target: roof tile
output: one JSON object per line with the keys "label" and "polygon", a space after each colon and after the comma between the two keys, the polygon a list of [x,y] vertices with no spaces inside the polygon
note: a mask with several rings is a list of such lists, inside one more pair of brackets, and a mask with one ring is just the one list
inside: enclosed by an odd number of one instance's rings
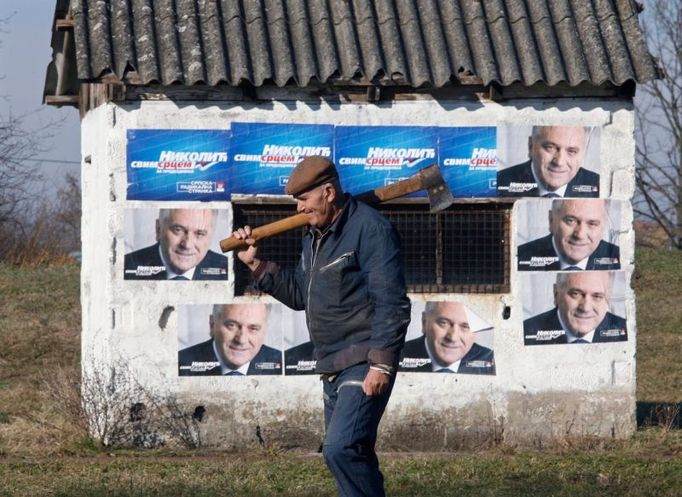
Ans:
{"label": "roof tile", "polygon": [[617,86],[629,81],[644,82],[658,77],[657,65],[648,52],[637,19],[637,10],[632,0],[204,0],[71,0],[71,14],[75,21],[76,61],[79,79],[91,81],[111,73],[124,80],[128,71],[135,71],[141,83],[239,85],[246,81],[256,86],[267,84],[308,86],[312,82],[335,83],[359,79],[367,83],[443,87],[465,76],[477,76],[484,84],[495,83],[505,86],[518,82],[528,86],[540,81],[549,85],[611,82]]}

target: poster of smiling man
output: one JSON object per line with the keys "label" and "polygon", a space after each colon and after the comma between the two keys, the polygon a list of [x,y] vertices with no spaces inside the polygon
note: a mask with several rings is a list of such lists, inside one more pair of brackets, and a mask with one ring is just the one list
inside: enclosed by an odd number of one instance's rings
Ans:
{"label": "poster of smiling man", "polygon": [[551,125],[539,125],[531,127],[503,126],[498,127],[498,153],[497,196],[505,197],[599,197],[600,185],[600,165],[599,160],[600,138],[601,129],[581,126]]}
{"label": "poster of smiling man", "polygon": [[178,376],[229,376],[282,375],[282,360],[281,305],[253,302],[207,305],[179,305],[178,324]]}
{"label": "poster of smiling man", "polygon": [[408,330],[405,344],[399,366],[399,370],[405,372],[432,372],[495,375],[495,360],[492,346],[493,336],[493,327],[459,301],[427,302],[412,302],[412,319]]}
{"label": "poster of smiling man", "polygon": [[616,272],[598,271],[572,271],[552,273],[525,273],[520,275],[521,281],[524,321],[524,345],[577,344],[590,344],[628,341],[625,303],[625,274],[621,271]]}
{"label": "poster of smiling man", "polygon": [[206,208],[166,208],[158,209],[141,208],[126,210],[124,226],[125,255],[124,260],[124,280],[167,280],[180,281],[203,280],[228,280],[227,259],[222,253],[219,246],[220,234],[228,233],[228,217],[226,211]]}
{"label": "poster of smiling man", "polygon": [[556,199],[528,199],[519,201],[517,217],[518,234],[517,267],[519,271],[576,270],[616,270],[621,269],[619,241],[621,226],[622,201],[601,199]]}

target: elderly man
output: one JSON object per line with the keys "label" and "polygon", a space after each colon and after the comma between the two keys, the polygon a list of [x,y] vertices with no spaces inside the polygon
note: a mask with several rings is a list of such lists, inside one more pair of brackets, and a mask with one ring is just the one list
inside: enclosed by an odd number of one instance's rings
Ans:
{"label": "elderly man", "polygon": [[510,197],[532,196],[555,197],[599,197],[599,175],[582,167],[588,143],[589,128],[566,126],[534,126],[528,142],[529,161],[498,171],[497,176],[497,196]]}
{"label": "elderly man", "polygon": [[408,372],[427,371],[451,373],[486,374],[495,374],[495,364],[493,350],[475,343],[475,333],[471,327],[466,307],[461,302],[426,302],[425,309],[422,315],[422,337],[406,342],[399,370]]}
{"label": "elderly man", "polygon": [[214,231],[215,215],[211,209],[160,209],[156,224],[156,237],[157,243],[125,255],[124,264],[124,279],[145,280],[227,280],[227,257],[209,250]]}
{"label": "elderly man", "polygon": [[617,270],[621,268],[619,247],[602,239],[607,226],[606,200],[601,199],[554,199],[549,214],[549,235],[520,245],[518,249],[518,267],[519,271],[556,270]]}
{"label": "elderly man", "polygon": [[220,375],[242,376],[247,375],[279,375],[282,370],[282,359],[281,352],[264,344],[267,328],[268,308],[265,304],[255,303],[253,304],[237,304],[215,305],[209,319],[210,339],[206,341],[179,351],[178,358],[180,376],[197,376]]}
{"label": "elderly man", "polygon": [[257,287],[295,310],[305,309],[309,331],[315,350],[317,372],[322,374],[326,433],[323,448],[324,458],[336,481],[338,492],[345,497],[366,496],[379,497],[385,495],[383,481],[375,451],[377,429],[392,390],[397,365],[410,317],[410,304],[406,294],[397,233],[388,221],[375,210],[343,193],[335,165],[325,157],[313,156],[305,159],[293,169],[286,186],[286,192],[296,199],[298,212],[306,214],[310,228],[303,241],[303,251],[297,269],[288,271],[271,262],[260,260],[249,226],[236,230],[234,236],[246,241],[251,246],[237,255],[253,272]]}
{"label": "elderly man", "polygon": [[606,272],[573,272],[571,273],[558,273],[554,287],[554,308],[524,321],[524,345],[615,342],[627,340],[626,320],[609,312],[610,274]]}

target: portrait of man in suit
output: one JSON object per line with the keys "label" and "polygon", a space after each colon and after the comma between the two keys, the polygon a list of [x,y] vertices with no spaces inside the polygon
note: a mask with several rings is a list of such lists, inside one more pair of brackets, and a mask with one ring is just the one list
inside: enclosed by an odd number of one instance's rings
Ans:
{"label": "portrait of man in suit", "polygon": [[258,375],[280,375],[282,371],[282,356],[280,350],[264,345],[268,324],[269,307],[263,303],[215,304],[209,317],[209,340],[180,350],[178,354],[179,376],[211,376],[226,375],[235,376]]}
{"label": "portrait of man in suit", "polygon": [[210,209],[161,209],[155,223],[155,231],[156,243],[124,255],[124,280],[227,280],[227,257],[209,250],[215,230],[215,212]]}
{"label": "portrait of man in suit", "polygon": [[472,329],[469,316],[465,305],[459,302],[426,302],[422,318],[422,336],[406,342],[400,362],[400,371],[411,372],[434,372],[480,374],[495,374],[495,364],[493,351],[487,347],[475,343],[475,333]]}
{"label": "portrait of man in suit", "polygon": [[525,320],[523,324],[525,345],[563,344],[582,344],[627,341],[626,319],[609,312],[609,302],[612,286],[611,273],[598,271],[579,272],[557,273],[553,291],[554,308]]}
{"label": "portrait of man in suit", "polygon": [[520,271],[570,270],[617,270],[621,268],[619,247],[603,239],[608,226],[607,202],[603,199],[553,199],[549,213],[549,234],[545,236],[520,245],[518,249],[518,259],[517,266]]}
{"label": "portrait of man in suit", "polygon": [[599,174],[584,167],[584,161],[590,137],[590,128],[578,126],[534,126],[528,141],[528,161],[497,171],[497,195],[503,197],[599,197]]}

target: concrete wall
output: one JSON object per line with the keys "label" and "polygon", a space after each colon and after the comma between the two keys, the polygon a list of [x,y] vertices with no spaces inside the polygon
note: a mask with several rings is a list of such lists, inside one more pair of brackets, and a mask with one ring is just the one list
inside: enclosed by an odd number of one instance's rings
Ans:
{"label": "concrete wall", "polygon": [[[567,100],[486,102],[430,101],[333,105],[298,101],[251,104],[224,102],[214,105],[154,101],[123,105],[106,104],[87,113],[82,123],[83,240],[82,290],[83,318],[83,370],[86,377],[104,365],[125,363],[147,390],[174,394],[185,406],[204,406],[207,414],[200,425],[205,443],[236,449],[257,446],[256,427],[266,442],[286,447],[318,448],[323,434],[321,388],[317,376],[232,378],[224,377],[178,378],[177,373],[177,305],[222,303],[234,300],[233,282],[195,282],[189,286],[164,282],[123,281],[124,210],[137,207],[161,207],[163,203],[126,201],[126,130],[143,128],[164,129],[226,129],[232,121],[372,125],[488,126],[546,124],[587,125],[601,127],[601,196],[623,200],[621,250],[625,285],[623,305],[627,312],[629,341],[588,347],[547,346],[530,348],[522,343],[522,298],[524,281],[516,271],[512,255],[512,289],[508,295],[410,295],[415,300],[459,299],[493,325],[497,375],[491,376],[401,373],[382,425],[382,449],[437,450],[501,442],[524,443],[571,436],[625,437],[635,430],[635,361],[636,339],[634,299],[629,283],[634,265],[634,238],[630,200],[634,191],[634,162],[633,113],[630,101]],[[516,251],[518,202],[512,218],[512,254]],[[231,209],[225,202],[212,202],[207,207]],[[505,305],[512,309],[509,319],[502,319]],[[189,202],[173,202],[173,207],[192,206]]]}

